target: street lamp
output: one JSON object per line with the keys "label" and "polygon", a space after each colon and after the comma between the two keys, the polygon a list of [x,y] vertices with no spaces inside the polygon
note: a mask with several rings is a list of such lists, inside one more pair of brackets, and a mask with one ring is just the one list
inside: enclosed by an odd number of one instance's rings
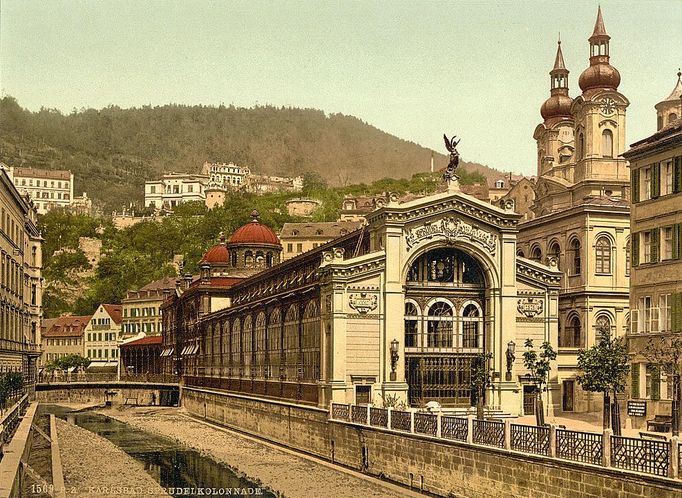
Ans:
{"label": "street lamp", "polygon": [[515,360],[515,343],[512,341],[510,341],[507,346],[506,357],[506,369],[507,369],[505,377],[505,381],[512,381],[512,371],[513,363]]}
{"label": "street lamp", "polygon": [[398,341],[394,338],[391,342],[390,346],[391,360],[391,366],[390,381],[396,381],[397,376],[396,375],[396,367],[399,357],[398,351],[399,347]]}

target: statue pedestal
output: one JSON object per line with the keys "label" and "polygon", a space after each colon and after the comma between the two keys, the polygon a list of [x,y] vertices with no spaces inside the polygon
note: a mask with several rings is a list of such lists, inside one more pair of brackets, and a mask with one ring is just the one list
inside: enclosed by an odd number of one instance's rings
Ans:
{"label": "statue pedestal", "polygon": [[448,192],[459,192],[460,190],[459,178],[457,175],[453,174],[448,178],[446,178]]}

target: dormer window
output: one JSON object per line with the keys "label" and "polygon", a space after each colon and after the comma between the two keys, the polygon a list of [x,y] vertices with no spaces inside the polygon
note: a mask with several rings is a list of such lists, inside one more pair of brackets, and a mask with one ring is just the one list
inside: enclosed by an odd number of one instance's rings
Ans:
{"label": "dormer window", "polygon": [[500,189],[504,188],[504,181],[502,180],[497,180],[495,183],[495,188]]}

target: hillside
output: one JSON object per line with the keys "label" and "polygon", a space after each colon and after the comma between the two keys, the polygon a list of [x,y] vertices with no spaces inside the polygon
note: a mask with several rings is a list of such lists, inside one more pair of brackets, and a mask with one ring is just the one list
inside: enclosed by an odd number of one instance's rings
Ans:
{"label": "hillside", "polygon": [[[70,169],[76,176],[75,188],[77,195],[84,191],[106,212],[143,199],[143,181],[157,177],[162,172],[198,172],[204,161],[227,162],[248,165],[254,172],[290,176],[316,172],[332,186],[371,182],[385,177],[406,178],[429,169],[431,150],[388,134],[354,117],[308,109],[265,107],[250,108],[170,105],[125,109],[113,106],[99,110],[87,109],[66,114],[47,108],[34,113],[24,109],[11,96],[0,99],[0,161],[10,164],[50,169]],[[482,165],[463,161],[464,168],[486,174],[500,174]],[[435,166],[442,169],[447,163],[446,155],[435,153]]]}

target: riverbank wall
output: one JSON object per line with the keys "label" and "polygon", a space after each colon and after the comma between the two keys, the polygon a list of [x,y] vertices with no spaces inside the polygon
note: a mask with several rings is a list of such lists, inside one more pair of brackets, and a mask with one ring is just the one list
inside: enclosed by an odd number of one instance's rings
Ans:
{"label": "riverbank wall", "polygon": [[682,481],[537,455],[524,454],[508,450],[408,433],[398,433],[383,428],[330,420],[328,411],[315,407],[198,388],[181,387],[182,406],[193,416],[283,445],[368,474],[390,480],[418,490],[446,497],[496,498],[511,497],[556,498],[672,498],[682,495]]}

